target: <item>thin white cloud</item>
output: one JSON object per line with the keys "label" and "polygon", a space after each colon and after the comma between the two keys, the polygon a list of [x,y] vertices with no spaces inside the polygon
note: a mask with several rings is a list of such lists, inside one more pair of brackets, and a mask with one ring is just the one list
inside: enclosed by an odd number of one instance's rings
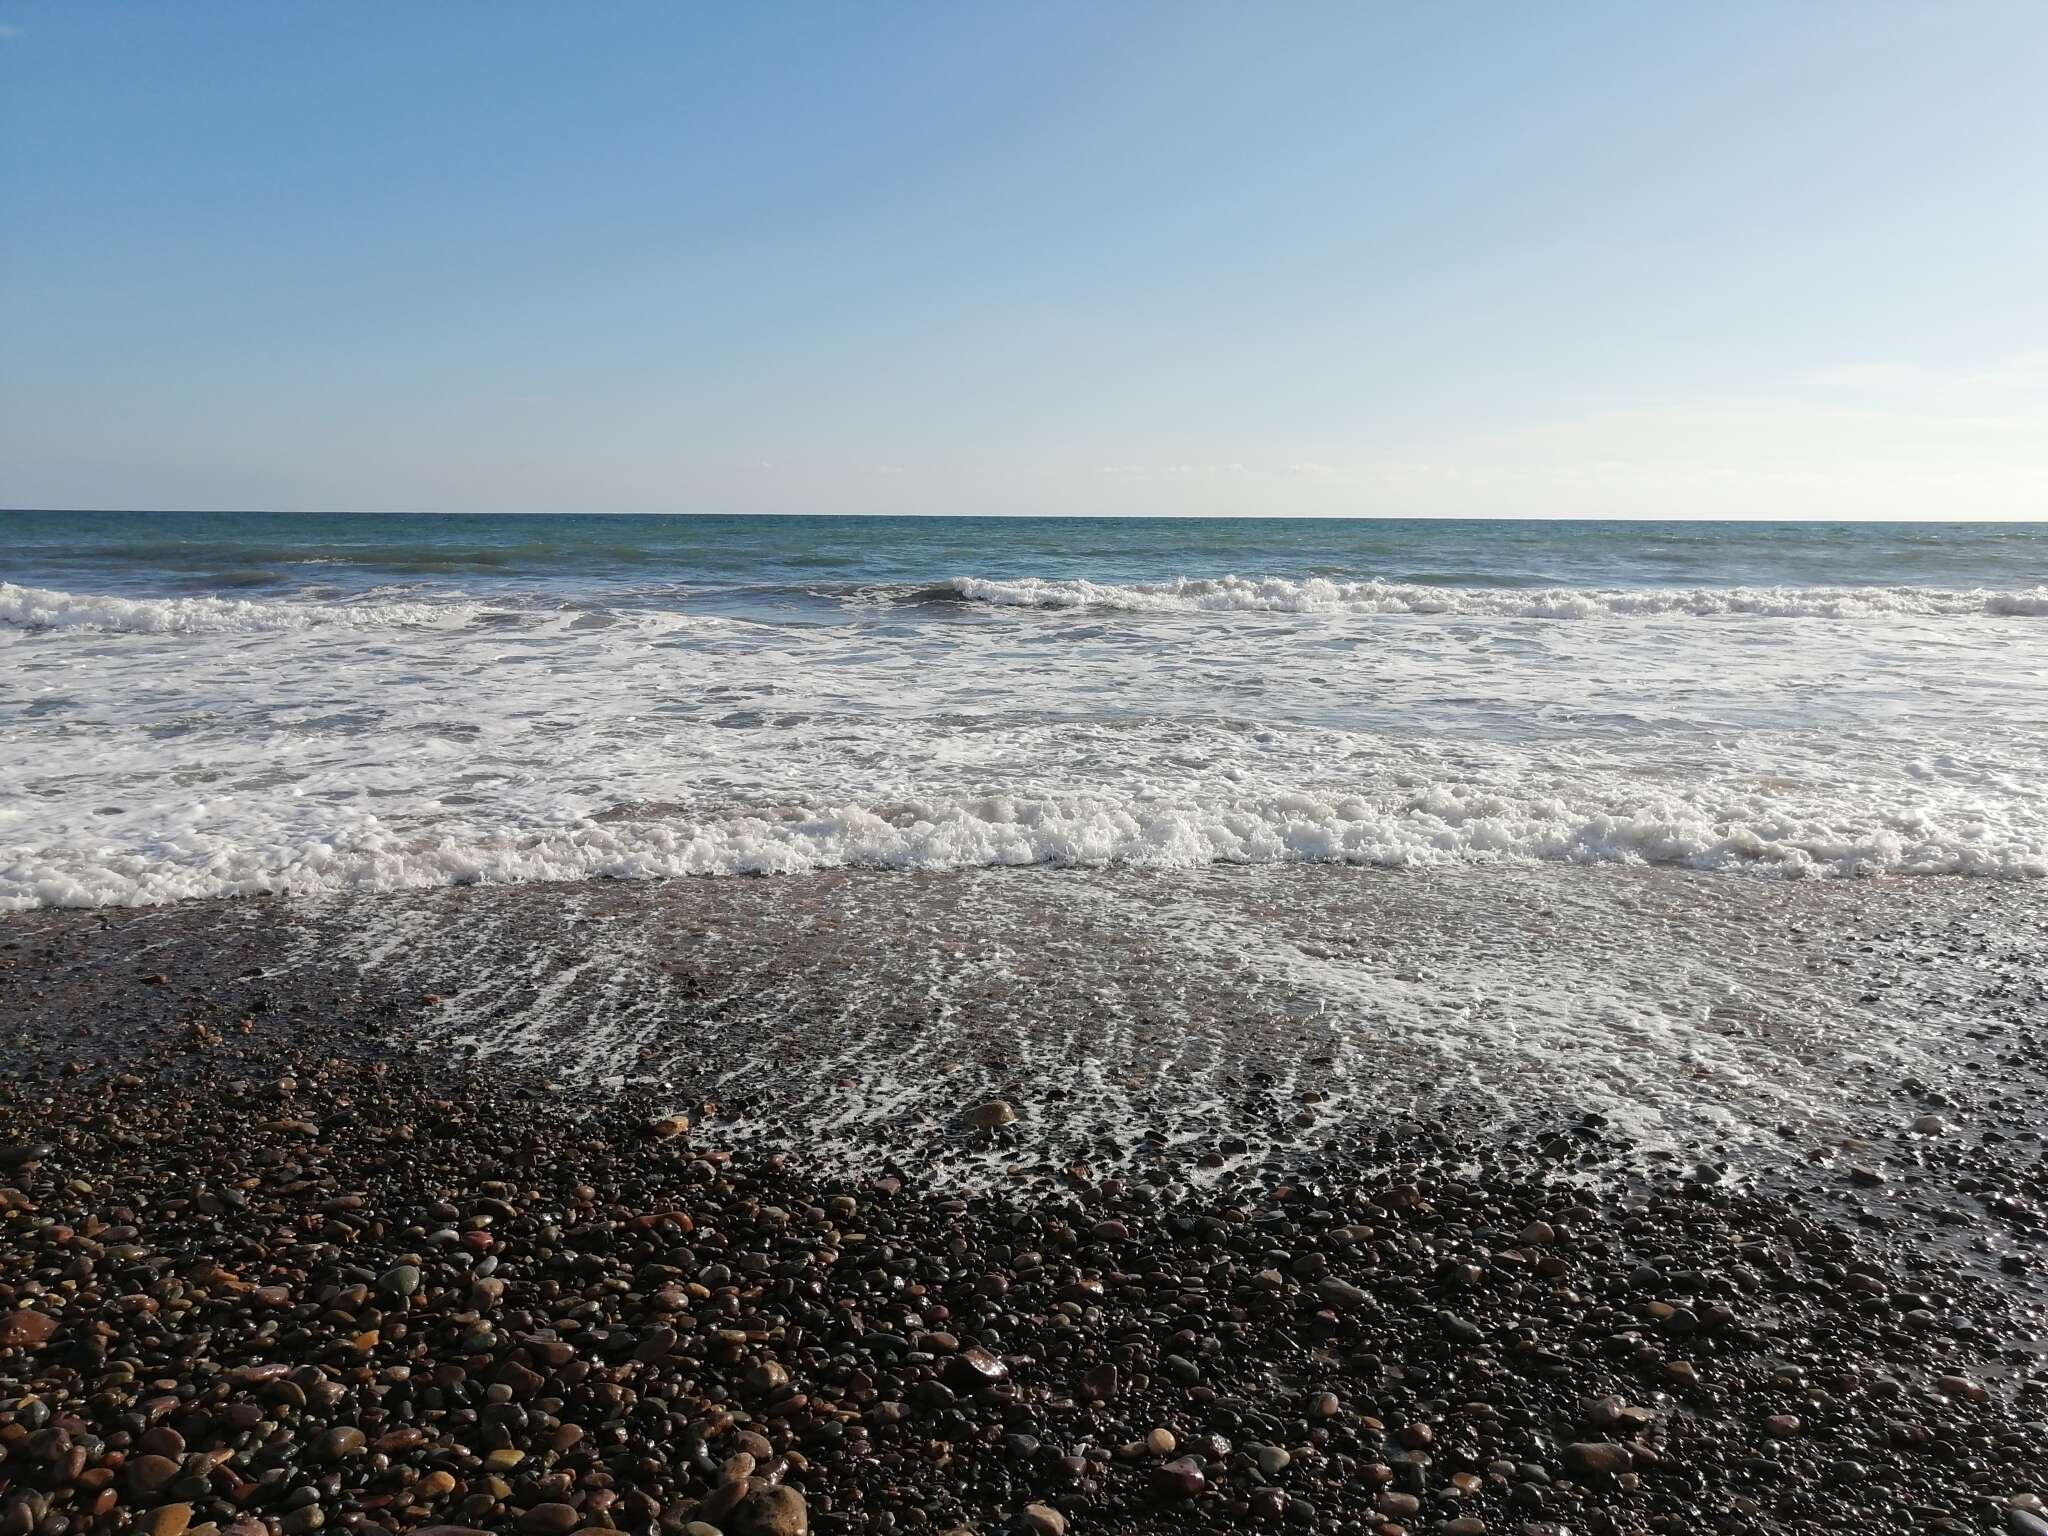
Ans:
{"label": "thin white cloud", "polygon": [[1861,361],[1772,382],[1751,392],[1641,402],[1494,432],[1452,433],[1423,442],[1384,442],[1372,453],[1266,463],[1129,462],[1099,465],[1097,473],[1130,489],[1122,510],[1295,514],[1409,513],[1444,516],[1937,519],[2048,519],[2048,356],[2023,355],[1992,363],[1944,369],[1890,360]]}
{"label": "thin white cloud", "polygon": [[1106,464],[1098,467],[1097,473],[1107,477],[1146,480],[1313,478],[1338,473],[1331,465],[1302,461],[1272,465],[1235,461],[1226,463],[1205,463],[1187,462],[1148,464]]}

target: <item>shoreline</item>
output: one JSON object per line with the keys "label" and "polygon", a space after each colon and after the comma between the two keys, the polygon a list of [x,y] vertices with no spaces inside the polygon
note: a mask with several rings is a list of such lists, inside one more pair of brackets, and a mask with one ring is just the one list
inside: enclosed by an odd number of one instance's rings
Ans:
{"label": "shoreline", "polygon": [[[784,1531],[1142,1531],[1695,1532],[1914,1528],[2027,1533],[2025,1498],[2048,1495],[2048,1364],[2041,1359],[2040,1146],[1980,1123],[1891,1139],[1865,1184],[1836,1167],[1809,1179],[1657,1162],[1594,1121],[1480,1135],[1382,1105],[1276,1166],[1251,1158],[1198,1178],[1193,1158],[1023,1174],[977,1187],[915,1171],[879,1150],[812,1157],[801,1118],[740,1138],[718,1116],[676,1136],[654,1130],[679,1106],[659,1084],[564,1082],[508,1056],[474,1061],[435,1039],[424,969],[243,964],[289,903],[180,914],[144,945],[116,914],[0,921],[0,970],[21,1022],[0,1103],[9,1317],[0,1368],[5,1530],[296,1533],[317,1529]],[[997,1161],[1029,1139],[1014,1129],[985,1138]],[[2008,1241],[1995,1264],[1968,1243],[1996,1230]],[[1961,1183],[1977,1186],[1974,1209],[1941,1215]]]}
{"label": "shoreline", "polygon": [[[722,1136],[736,1143],[799,1121],[818,1148],[858,1159],[920,1159],[963,1180],[1055,1171],[1076,1158],[1127,1163],[1141,1130],[1181,1165],[1233,1134],[1279,1161],[1389,1107],[1466,1132],[1536,1134],[1592,1111],[1652,1161],[1854,1165],[1927,1112],[2037,1140],[2009,1102],[2048,1087],[2048,909],[2032,890],[1955,877],[1891,882],[1788,882],[1640,867],[1478,867],[1422,873],[1329,865],[1147,870],[976,869],[943,873],[847,869],[774,879],[665,879],[462,885],[338,896],[245,896],[137,908],[43,909],[0,916],[0,943],[54,945],[40,1018],[163,1022],[180,990],[378,999],[407,1037],[454,1060],[530,1069],[563,1082],[674,1088],[678,1109],[719,1101]],[[997,1095],[1029,1102],[1034,1162],[1025,1169],[952,1161],[954,1119],[966,1104]],[[154,956],[170,990],[141,1003],[128,953]]]}

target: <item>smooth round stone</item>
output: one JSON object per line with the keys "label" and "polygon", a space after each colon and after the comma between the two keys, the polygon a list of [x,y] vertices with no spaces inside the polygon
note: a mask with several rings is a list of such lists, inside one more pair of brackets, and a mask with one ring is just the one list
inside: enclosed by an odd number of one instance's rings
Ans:
{"label": "smooth round stone", "polygon": [[401,1298],[409,1298],[419,1290],[422,1282],[422,1273],[417,1266],[407,1263],[401,1263],[387,1270],[378,1280],[379,1289],[391,1295]]}

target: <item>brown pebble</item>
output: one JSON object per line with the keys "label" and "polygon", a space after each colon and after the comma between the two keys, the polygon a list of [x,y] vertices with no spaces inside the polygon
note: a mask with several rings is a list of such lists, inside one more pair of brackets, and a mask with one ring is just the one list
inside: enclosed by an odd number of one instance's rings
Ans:
{"label": "brown pebble", "polygon": [[39,1348],[49,1340],[59,1327],[59,1320],[50,1314],[25,1308],[8,1311],[0,1325],[0,1347]]}
{"label": "brown pebble", "polygon": [[519,1526],[522,1531],[534,1533],[538,1536],[566,1536],[584,1523],[580,1512],[568,1504],[557,1502],[544,1502],[533,1506],[520,1517]]}
{"label": "brown pebble", "polygon": [[784,1485],[756,1489],[736,1511],[730,1523],[731,1536],[807,1536],[809,1528],[806,1502],[799,1492]]}
{"label": "brown pebble", "polygon": [[337,1461],[362,1454],[366,1447],[366,1438],[361,1430],[351,1426],[342,1426],[330,1430],[320,1438],[317,1444],[317,1454],[324,1460]]}
{"label": "brown pebble", "polygon": [[1564,1459],[1567,1467],[1575,1473],[1588,1474],[1616,1474],[1630,1471],[1633,1466],[1633,1456],[1625,1446],[1607,1442],[1579,1442],[1565,1446]]}
{"label": "brown pebble", "polygon": [[1168,1497],[1193,1497],[1207,1489],[1207,1478],[1202,1463],[1196,1457],[1188,1456],[1164,1463],[1152,1471],[1152,1482],[1155,1489]]}
{"label": "brown pebble", "polygon": [[179,1475],[180,1468],[177,1462],[161,1455],[143,1455],[127,1463],[125,1468],[128,1486],[137,1494],[148,1494],[158,1491]]}

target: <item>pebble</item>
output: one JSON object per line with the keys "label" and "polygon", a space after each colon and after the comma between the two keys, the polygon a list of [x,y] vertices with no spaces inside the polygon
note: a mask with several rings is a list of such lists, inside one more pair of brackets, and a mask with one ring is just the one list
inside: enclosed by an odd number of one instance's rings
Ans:
{"label": "pebble", "polygon": [[422,1282],[422,1273],[419,1267],[410,1263],[401,1263],[391,1267],[380,1276],[378,1283],[379,1289],[390,1295],[401,1298],[409,1298],[418,1291]]}
{"label": "pebble", "polygon": [[367,1439],[361,1430],[352,1426],[343,1426],[327,1431],[317,1442],[316,1453],[322,1460],[337,1461],[362,1454],[367,1447]]}
{"label": "pebble", "polygon": [[809,1529],[807,1504],[801,1493],[785,1484],[756,1489],[740,1506],[732,1523],[733,1536],[805,1536]]}
{"label": "pebble", "polygon": [[1190,1498],[1204,1491],[1208,1484],[1202,1461],[1192,1456],[1186,1456],[1164,1463],[1153,1470],[1152,1479],[1153,1487],[1166,1496],[1177,1498]]}
{"label": "pebble", "polygon": [[58,1330],[59,1320],[51,1314],[28,1308],[19,1308],[7,1312],[0,1322],[0,1348],[36,1349],[45,1344]]}
{"label": "pebble", "polygon": [[1576,1442],[1566,1446],[1564,1452],[1565,1465],[1573,1472],[1585,1474],[1615,1474],[1629,1472],[1635,1462],[1629,1448],[1610,1442]]}
{"label": "pebble", "polygon": [[131,1490],[138,1495],[150,1495],[163,1488],[180,1474],[179,1462],[160,1455],[149,1454],[140,1456],[128,1462],[126,1466],[127,1481]]}
{"label": "pebble", "polygon": [[[1110,1157],[1079,1141],[1036,1172],[1020,1148],[1016,1191],[965,1191],[895,1167],[824,1177],[760,1153],[648,1134],[656,1104],[532,1090],[502,1064],[481,1075],[378,1047],[331,1056],[308,1039],[251,1072],[217,1051],[117,1090],[98,1075],[65,1078],[61,1116],[45,1075],[0,1082],[0,1140],[53,1148],[9,1178],[0,1363],[0,1536],[300,1536],[329,1527],[368,1536],[487,1530],[558,1536],[606,1530],[756,1536],[1171,1530],[1202,1536],[1259,1528],[1467,1536],[1535,1530],[1699,1536],[1746,1529],[1883,1529],[1896,1522],[2041,1518],[1987,1492],[2039,1485],[2041,1462],[2023,1371],[1988,1390],[1966,1375],[1995,1331],[1938,1250],[1874,1239],[1752,1196],[1733,1175],[1713,1185],[1558,1183],[1391,1116],[1323,1169],[1233,1169],[1215,1189],[1104,1172]],[[1910,1149],[1929,1160],[1965,1146],[1953,1138]]]}
{"label": "pebble", "polygon": [[543,1502],[531,1506],[520,1516],[519,1526],[522,1531],[534,1533],[538,1536],[568,1536],[569,1532],[579,1529],[584,1523],[580,1512],[568,1504],[556,1502]]}
{"label": "pebble", "polygon": [[1120,1384],[1120,1374],[1114,1365],[1106,1364],[1092,1368],[1083,1374],[1080,1380],[1080,1390],[1085,1397],[1098,1401],[1110,1401],[1118,1395]]}
{"label": "pebble", "polygon": [[1370,1298],[1364,1290],[1337,1277],[1328,1277],[1317,1283],[1317,1294],[1324,1301],[1341,1309],[1351,1309],[1360,1307],[1368,1303]]}

